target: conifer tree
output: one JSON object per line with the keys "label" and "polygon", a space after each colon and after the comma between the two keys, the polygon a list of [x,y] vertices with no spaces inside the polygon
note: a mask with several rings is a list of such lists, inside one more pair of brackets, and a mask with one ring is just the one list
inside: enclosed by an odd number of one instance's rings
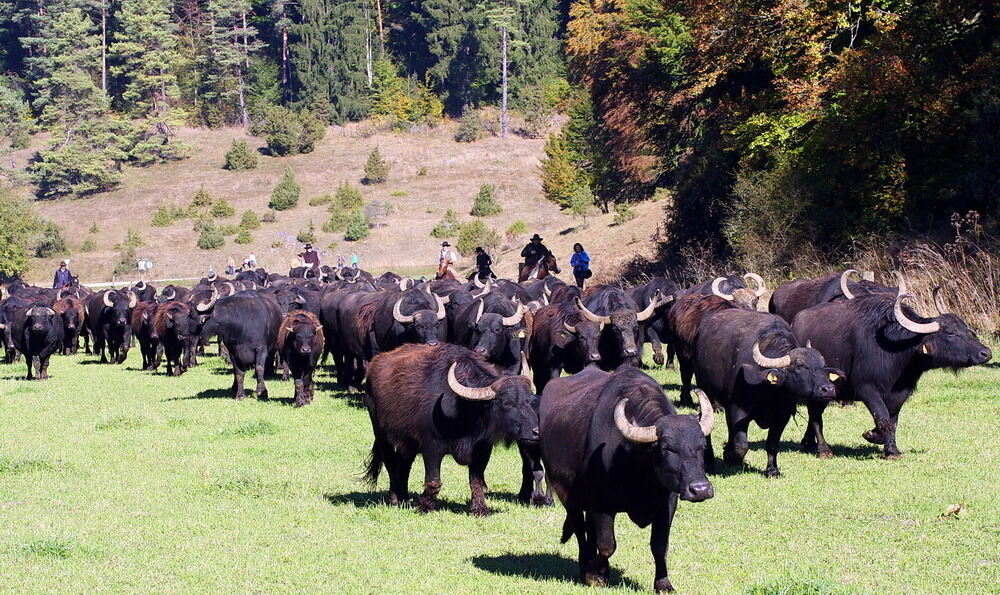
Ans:
{"label": "conifer tree", "polygon": [[171,104],[177,98],[176,71],[180,58],[177,48],[176,27],[170,20],[168,0],[123,0],[118,16],[119,29],[109,49],[110,54],[116,65],[111,68],[112,74],[118,77],[123,86],[122,104],[129,113],[139,116],[149,116],[159,122],[164,121]]}
{"label": "conifer tree", "polygon": [[205,39],[206,47],[201,59],[205,86],[204,99],[209,103],[217,101],[236,114],[236,119],[242,126],[249,126],[250,120],[246,89],[251,57],[259,51],[264,44],[258,38],[257,28],[247,24],[247,15],[251,8],[248,0],[209,0],[206,11],[207,27]]}

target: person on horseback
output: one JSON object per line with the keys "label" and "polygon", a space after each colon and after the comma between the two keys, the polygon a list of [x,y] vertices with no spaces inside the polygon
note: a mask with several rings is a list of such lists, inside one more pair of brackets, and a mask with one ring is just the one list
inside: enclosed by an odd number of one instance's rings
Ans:
{"label": "person on horseback", "polygon": [[454,265],[457,261],[458,257],[448,241],[444,241],[441,245],[441,249],[439,253],[439,259],[437,277],[439,279],[449,276],[457,279],[457,275],[455,274]]}
{"label": "person on horseback", "polygon": [[519,277],[523,277],[522,273],[527,270],[529,274],[532,269],[544,258],[552,255],[548,248],[542,243],[542,239],[536,232],[522,251],[521,256],[525,259],[523,264],[520,264]]}
{"label": "person on horseback", "polygon": [[488,279],[496,279],[496,274],[491,270],[492,261],[491,257],[487,254],[483,248],[478,246],[475,248],[476,258],[476,270],[469,275],[467,279],[471,281],[473,277],[477,277],[481,283],[486,283]]}

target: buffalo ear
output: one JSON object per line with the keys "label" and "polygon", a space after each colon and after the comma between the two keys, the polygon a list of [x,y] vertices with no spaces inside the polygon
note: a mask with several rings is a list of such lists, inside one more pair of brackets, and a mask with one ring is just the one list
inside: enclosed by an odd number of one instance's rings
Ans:
{"label": "buffalo ear", "polygon": [[824,368],[830,381],[835,383],[840,382],[846,380],[846,376],[843,371],[838,368]]}
{"label": "buffalo ear", "polygon": [[773,385],[779,385],[784,381],[786,374],[785,370],[772,368],[768,369],[761,369],[753,364],[743,364],[741,367],[744,380],[751,385],[758,385],[763,383],[767,383]]}
{"label": "buffalo ear", "polygon": [[571,342],[575,338],[572,334],[565,330],[561,330],[556,333],[555,343],[558,347],[563,348]]}

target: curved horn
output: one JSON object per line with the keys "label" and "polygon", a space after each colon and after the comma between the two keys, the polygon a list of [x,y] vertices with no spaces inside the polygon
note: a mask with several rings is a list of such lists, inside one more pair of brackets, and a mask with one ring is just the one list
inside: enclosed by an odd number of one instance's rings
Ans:
{"label": "curved horn", "polygon": [[813,348],[811,342],[811,340],[807,339],[806,346],[807,349],[811,349]]}
{"label": "curved horn", "polygon": [[575,327],[570,325],[564,321],[563,324],[565,330],[571,333],[576,334],[577,331]]}
{"label": "curved horn", "polygon": [[213,308],[219,296],[219,293],[217,288],[213,286],[212,291],[212,295],[210,299],[207,303],[200,303],[196,305],[196,310],[199,312],[206,312]]}
{"label": "curved horn", "polygon": [[111,290],[108,290],[104,293],[103,298],[103,302],[105,306],[110,308],[114,306],[113,302],[110,297]]}
{"label": "curved horn", "polygon": [[213,271],[206,277],[208,281],[213,282],[218,278],[218,274]]}
{"label": "curved horn", "polygon": [[542,292],[547,301],[550,297],[552,292],[548,285],[543,282],[543,287]]}
{"label": "curved horn", "polygon": [[474,323],[478,324],[484,312],[485,306],[485,300],[479,300],[479,305],[477,311],[476,317]]}
{"label": "curved horn", "polygon": [[504,327],[509,327],[513,326],[517,324],[522,320],[524,313],[524,308],[523,304],[518,303],[515,313],[510,316],[502,318],[501,323]]}
{"label": "curved horn", "polygon": [[928,323],[919,323],[906,317],[902,310],[901,304],[903,299],[914,297],[910,294],[904,294],[896,297],[894,305],[894,314],[897,322],[905,329],[918,334],[931,334],[940,331],[940,323],[936,321]]}
{"label": "curved horn", "polygon": [[409,287],[408,281],[412,283],[414,279],[407,277],[402,277],[398,282],[398,284],[400,291],[405,291]]}
{"label": "curved horn", "polygon": [[627,418],[625,414],[625,407],[628,401],[628,398],[623,398],[617,404],[614,411],[614,418],[615,424],[618,429],[627,440],[637,443],[649,443],[656,442],[657,438],[656,426],[637,426],[631,423]]}
{"label": "curved horn", "polygon": [[897,292],[897,296],[907,294],[908,292],[904,276],[897,270],[893,270],[892,273],[895,277],[897,281],[898,288]]}
{"label": "curved horn", "polygon": [[401,324],[411,324],[414,320],[414,315],[409,315],[407,316],[402,314],[401,310],[401,306],[403,299],[402,297],[396,301],[393,308],[393,316],[395,320]]}
{"label": "curved horn", "polygon": [[528,379],[530,383],[532,374],[528,361],[526,353],[522,350],[520,356],[521,365],[519,375]]}
{"label": "curved horn", "polygon": [[482,286],[483,288],[481,292],[473,297],[478,298],[482,297],[490,293],[492,286],[492,281],[488,280],[486,284]]}
{"label": "curved horn", "polygon": [[463,385],[457,380],[456,373],[457,361],[450,366],[448,373],[448,384],[450,389],[457,395],[463,399],[477,401],[486,401],[495,398],[495,391],[490,387],[474,388],[476,387],[467,387]]}
{"label": "curved horn", "polygon": [[235,286],[232,282],[226,281],[224,285],[229,288],[230,292],[229,295],[234,295],[237,291],[237,290]]}
{"label": "curved horn", "polygon": [[699,417],[699,422],[703,435],[706,437],[710,436],[714,426],[715,420],[714,410],[711,401],[703,390],[696,388],[693,390],[698,397],[700,410]]}
{"label": "curved horn", "polygon": [[473,281],[476,287],[480,288],[481,289],[487,286],[483,283],[479,280],[479,276],[478,273],[474,275],[473,276]]}
{"label": "curved horn", "polygon": [[601,316],[592,312],[586,308],[578,296],[575,300],[576,306],[584,317],[591,321],[606,324],[611,322],[610,316]]}
{"label": "curved horn", "polygon": [[344,279],[341,272],[339,268],[334,270],[334,277],[338,280],[344,280]]}
{"label": "curved horn", "polygon": [[935,286],[933,289],[933,297],[935,305],[938,311],[939,315],[943,315],[949,313],[943,302],[941,294],[942,289],[941,286]]}
{"label": "curved horn", "polygon": [[776,358],[764,356],[760,350],[759,341],[754,343],[752,350],[753,358],[756,364],[763,368],[783,368],[788,366],[791,362],[791,357],[789,354]]}
{"label": "curved horn", "polygon": [[135,308],[138,303],[138,296],[133,292],[128,292],[128,308]]}
{"label": "curved horn", "polygon": [[144,280],[140,280],[137,284],[136,282],[135,289],[136,289],[140,291],[144,291],[146,288],[146,283]]}
{"label": "curved horn", "polygon": [[847,283],[849,275],[853,273],[857,273],[856,269],[849,269],[844,271],[841,275],[840,280],[840,287],[841,291],[846,298],[850,300],[855,299],[855,297],[850,291]]}
{"label": "curved horn", "polygon": [[173,301],[176,296],[176,290],[173,288],[170,289],[170,295],[168,296],[165,291],[162,295],[164,297],[169,301]]}
{"label": "curved horn", "polygon": [[766,291],[766,285],[762,277],[754,273],[747,273],[743,275],[743,280],[753,280],[757,286],[757,287],[754,291],[756,297],[762,297]]}
{"label": "curved horn", "polygon": [[433,296],[437,304],[437,320],[440,321],[446,319],[446,315],[445,304],[449,302],[449,298],[443,298],[437,295],[432,293]]}
{"label": "curved horn", "polygon": [[637,320],[641,322],[646,320],[652,316],[657,308],[666,302],[660,300],[662,299],[660,290],[658,288],[652,298],[648,306],[640,312],[637,312]]}
{"label": "curved horn", "polygon": [[712,285],[712,293],[717,296],[722,298],[728,301],[732,301],[735,297],[731,294],[726,294],[721,291],[721,283],[727,280],[725,277],[718,277],[713,280]]}

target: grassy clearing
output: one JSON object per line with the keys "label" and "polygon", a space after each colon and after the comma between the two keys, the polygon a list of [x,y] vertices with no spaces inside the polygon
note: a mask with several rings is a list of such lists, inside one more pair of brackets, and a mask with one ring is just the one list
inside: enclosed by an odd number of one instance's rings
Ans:
{"label": "grassy clearing", "polygon": [[[464,470],[450,461],[444,465],[443,510],[424,516],[380,504],[386,478],[373,494],[357,480],[371,440],[369,422],[357,399],[337,391],[327,375],[320,376],[315,404],[297,410],[291,407],[292,383],[273,382],[273,402],[227,399],[231,378],[215,359],[178,379],[138,371],[139,355],[134,349],[125,367],[100,366],[83,356],[54,358],[46,383],[23,382],[24,365],[0,366],[0,568],[0,591],[13,592],[169,591],[174,592],[293,591],[362,592],[590,592],[575,582],[575,544],[559,545],[562,509],[531,509],[514,503],[520,473],[516,450],[498,449],[488,471],[494,517],[479,519],[464,514],[468,493]],[[675,521],[670,558],[672,580],[682,593],[995,593],[1000,580],[1000,443],[996,438],[1000,365],[993,363],[958,376],[933,372],[904,411],[899,439],[905,458],[887,463],[859,435],[871,422],[864,407],[833,408],[827,415],[827,435],[839,456],[824,462],[792,449],[804,429],[801,417],[787,430],[781,480],[768,480],[758,473],[764,462],[761,431],[753,432],[749,469],[712,477],[718,496],[702,504],[682,503]],[[617,590],[650,589],[653,569],[647,546],[648,532],[619,517],[618,551],[612,559]],[[410,480],[415,491],[423,474],[418,463]],[[657,374],[672,392],[676,375]],[[957,514],[945,514],[952,505],[963,507]]]}

